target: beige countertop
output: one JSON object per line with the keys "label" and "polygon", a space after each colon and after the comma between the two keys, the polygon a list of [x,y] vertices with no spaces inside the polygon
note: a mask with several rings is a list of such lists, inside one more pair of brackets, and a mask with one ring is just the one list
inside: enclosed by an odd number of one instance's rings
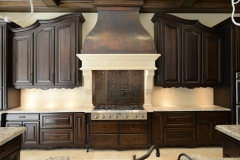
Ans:
{"label": "beige countertop", "polygon": [[148,107],[144,107],[148,112],[163,111],[230,111],[230,109],[222,107],[215,105],[164,105],[160,106],[156,106]]}
{"label": "beige countertop", "polygon": [[[240,158],[209,158],[201,155],[195,154],[186,154],[193,160],[240,160]],[[181,160],[187,160],[189,159],[184,156],[183,157],[182,155]]]}
{"label": "beige countertop", "polygon": [[1,146],[9,141],[13,139],[24,132],[27,129],[24,127],[0,127],[0,146]]}
{"label": "beige countertop", "polygon": [[[13,109],[1,111],[0,110],[0,114],[5,113],[40,113],[67,112],[82,112],[89,113],[92,111],[93,107],[78,106],[76,107],[32,107],[34,108],[26,107],[18,107]],[[159,111],[163,112],[172,111],[230,111],[230,109],[214,105],[165,105],[159,106],[155,105],[150,107],[146,106],[144,107],[147,111],[148,112],[154,112]]]}
{"label": "beige countertop", "polygon": [[223,133],[239,141],[240,141],[240,125],[218,125],[214,128],[217,130],[218,130]]}

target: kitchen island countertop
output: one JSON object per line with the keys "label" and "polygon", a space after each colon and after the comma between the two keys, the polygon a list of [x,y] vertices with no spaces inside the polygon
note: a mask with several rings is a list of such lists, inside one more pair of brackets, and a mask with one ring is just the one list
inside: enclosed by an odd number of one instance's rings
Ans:
{"label": "kitchen island countertop", "polygon": [[[240,160],[240,158],[210,158],[197,154],[188,154],[190,155],[186,154],[193,160]],[[183,157],[182,155],[181,160],[190,160],[184,156]]]}
{"label": "kitchen island countertop", "polygon": [[217,130],[239,141],[240,141],[240,125],[218,125],[214,128]]}
{"label": "kitchen island countertop", "polygon": [[1,146],[9,141],[22,134],[26,129],[25,127],[0,127],[0,146]]}

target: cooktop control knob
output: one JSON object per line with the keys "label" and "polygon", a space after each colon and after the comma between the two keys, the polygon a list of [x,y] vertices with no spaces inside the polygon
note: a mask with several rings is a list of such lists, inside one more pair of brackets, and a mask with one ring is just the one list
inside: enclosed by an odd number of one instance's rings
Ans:
{"label": "cooktop control knob", "polygon": [[96,115],[93,117],[96,119],[98,119],[98,116]]}
{"label": "cooktop control knob", "polygon": [[134,119],[138,118],[137,117],[137,115],[134,115]]}
{"label": "cooktop control knob", "polygon": [[144,118],[144,116],[142,115],[140,115],[140,118]]}
{"label": "cooktop control knob", "polygon": [[106,117],[110,119],[111,117],[111,115],[109,115]]}
{"label": "cooktop control knob", "polygon": [[125,120],[127,117],[127,115],[124,115]]}
{"label": "cooktop control knob", "polygon": [[115,115],[114,118],[117,119],[118,117],[119,116]]}
{"label": "cooktop control knob", "polygon": [[106,116],[102,115],[101,118],[104,119],[105,117]]}

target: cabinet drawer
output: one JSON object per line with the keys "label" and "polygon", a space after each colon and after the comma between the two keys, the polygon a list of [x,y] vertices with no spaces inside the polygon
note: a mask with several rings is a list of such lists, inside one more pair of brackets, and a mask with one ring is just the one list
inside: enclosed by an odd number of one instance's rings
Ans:
{"label": "cabinet drawer", "polygon": [[92,145],[117,145],[118,143],[118,134],[93,134],[92,137]]}
{"label": "cabinet drawer", "polygon": [[181,126],[188,127],[195,127],[196,123],[196,118],[195,113],[191,112],[185,113],[180,113],[182,112],[178,113],[177,112],[175,113],[165,113],[165,127],[183,127]]}
{"label": "cabinet drawer", "polygon": [[120,133],[146,133],[147,131],[147,123],[120,123]]}
{"label": "cabinet drawer", "polygon": [[39,114],[6,114],[6,120],[9,121],[17,121],[32,120],[39,120]]}
{"label": "cabinet drawer", "polygon": [[239,142],[236,140],[230,137],[225,135],[224,137],[223,144],[223,155],[226,157],[240,157],[240,142]]}
{"label": "cabinet drawer", "polygon": [[21,144],[21,135],[18,136],[10,141],[6,143],[1,146],[0,147],[0,159],[1,159],[16,149],[22,147],[20,146]]}
{"label": "cabinet drawer", "polygon": [[196,129],[192,128],[169,128],[164,130],[164,143],[170,142],[171,143],[176,143],[176,141],[179,142],[196,142]]}
{"label": "cabinet drawer", "polygon": [[213,111],[212,112],[210,111],[208,112],[199,112],[197,113],[198,117],[198,119],[203,118],[201,119],[208,118],[217,119],[222,118],[226,118],[226,120],[229,116],[229,113],[231,112],[217,111],[219,112]]}
{"label": "cabinet drawer", "polygon": [[92,123],[91,126],[91,133],[94,133],[92,134],[97,133],[118,133],[118,123]]}
{"label": "cabinet drawer", "polygon": [[71,129],[41,129],[40,132],[40,144],[72,144],[73,142],[73,130]]}
{"label": "cabinet drawer", "polygon": [[120,145],[126,145],[133,144],[146,145],[147,143],[147,134],[124,134],[120,135]]}
{"label": "cabinet drawer", "polygon": [[73,114],[40,114],[41,128],[73,128]]}

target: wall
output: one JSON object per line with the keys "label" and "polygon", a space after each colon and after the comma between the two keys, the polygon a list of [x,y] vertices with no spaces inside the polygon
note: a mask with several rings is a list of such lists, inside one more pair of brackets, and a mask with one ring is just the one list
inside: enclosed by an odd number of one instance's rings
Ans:
{"label": "wall", "polygon": [[[85,105],[85,99],[86,97],[84,93],[83,87],[79,87],[74,89],[51,89],[47,90],[35,89],[21,89],[21,107],[48,107],[81,106]],[[213,104],[213,88],[198,88],[194,89],[178,88],[170,88],[154,87],[152,95],[152,105],[172,105],[176,104],[181,105],[211,104]],[[231,16],[230,14],[191,14],[173,14],[182,18],[195,20],[197,19],[203,24],[207,26],[211,27],[225,19]],[[18,24],[25,27],[34,23],[38,19],[50,19],[67,13],[34,13],[32,17],[28,20],[24,22],[19,22]],[[83,13],[83,15],[86,20],[83,24],[83,41],[89,32],[94,26],[97,20],[97,13]],[[140,19],[143,25],[146,29],[151,35],[153,37],[154,30],[153,28],[153,24],[151,21],[153,14],[151,13],[140,13]],[[6,13],[0,12],[0,15],[10,17],[14,19],[19,19],[25,17],[28,13]],[[235,16],[239,16],[239,14]]]}

